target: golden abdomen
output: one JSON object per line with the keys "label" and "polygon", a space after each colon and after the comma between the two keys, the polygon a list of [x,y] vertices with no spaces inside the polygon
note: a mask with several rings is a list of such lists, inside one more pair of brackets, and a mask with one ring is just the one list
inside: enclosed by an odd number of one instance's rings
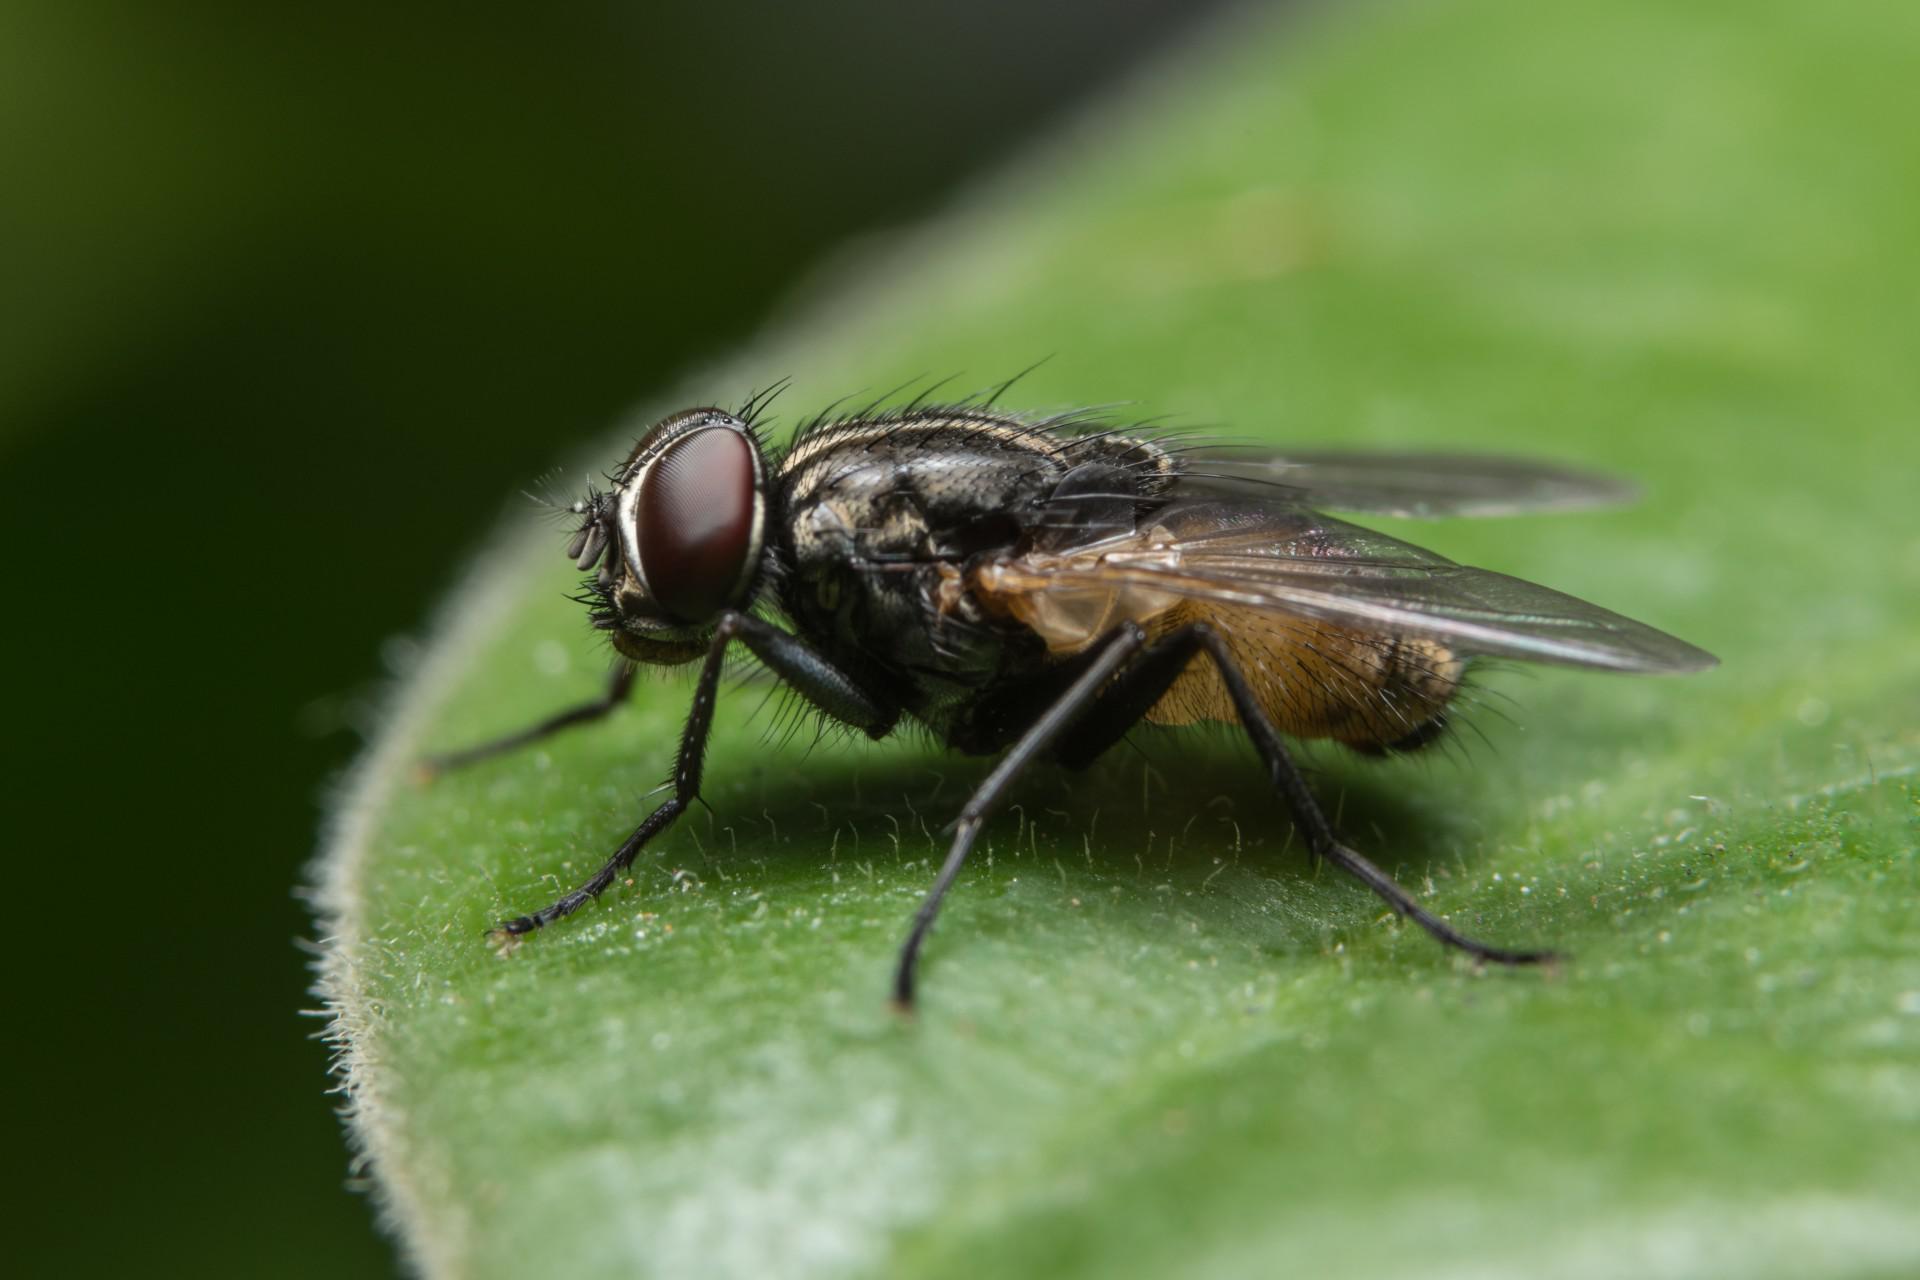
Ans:
{"label": "golden abdomen", "polygon": [[[1464,662],[1444,646],[1429,640],[1366,633],[1276,612],[1196,601],[1183,602],[1153,618],[1148,628],[1154,639],[1191,623],[1207,622],[1224,640],[1264,710],[1282,733],[1299,738],[1330,738],[1368,753],[1410,749],[1433,739],[1444,725],[1444,712],[1460,686]],[[1235,723],[1239,719],[1215,665],[1198,655],[1146,717],[1155,723],[1175,725],[1207,720]]]}

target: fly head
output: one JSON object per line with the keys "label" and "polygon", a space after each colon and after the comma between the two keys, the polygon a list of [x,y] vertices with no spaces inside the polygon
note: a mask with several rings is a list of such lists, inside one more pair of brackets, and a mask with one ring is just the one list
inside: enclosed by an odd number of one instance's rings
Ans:
{"label": "fly head", "polygon": [[594,571],[583,595],[596,627],[608,632],[615,647],[633,661],[677,665],[705,653],[717,619],[725,609],[747,607],[758,584],[765,542],[767,481],[761,446],[748,421],[714,408],[686,410],[661,421],[645,435],[616,474],[611,492],[593,492],[572,507],[583,519],[567,550],[582,569]]}

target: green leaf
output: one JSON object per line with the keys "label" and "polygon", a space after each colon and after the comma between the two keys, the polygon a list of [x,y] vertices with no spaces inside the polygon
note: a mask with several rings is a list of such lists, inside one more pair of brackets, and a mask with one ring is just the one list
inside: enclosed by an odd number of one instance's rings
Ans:
{"label": "green leaf", "polygon": [[[1890,1275],[1920,1268],[1920,806],[1920,600],[1919,155],[1912,129],[1920,8],[1904,3],[1484,3],[1352,6],[1238,24],[1061,135],[940,225],[876,251],[852,286],[803,306],[761,346],[653,405],[725,401],[789,374],[788,413],[928,371],[985,385],[1049,353],[1014,398],[1034,408],[1123,398],[1131,412],[1268,440],[1519,451],[1590,462],[1646,483],[1633,511],[1394,528],[1453,556],[1571,590],[1716,650],[1725,666],[1681,681],[1494,670],[1454,750],[1384,766],[1316,750],[1317,783],[1351,835],[1455,922],[1495,941],[1566,948],[1560,972],[1475,972],[1338,876],[1309,869],[1250,757],[1226,733],[1146,733],[1084,777],[1040,771],[993,826],[930,943],[919,1019],[888,1012],[888,966],[943,847],[940,830],[982,768],[908,736],[873,746],[780,733],[756,683],[724,694],[705,799],[601,901],[503,957],[483,933],[582,879],[654,801],[689,697],[683,677],[660,677],[608,723],[420,787],[409,763],[593,694],[606,670],[552,528],[516,523],[459,588],[339,808],[320,889],[351,1124],[404,1248],[435,1275]],[[590,461],[609,466],[642,420]]]}

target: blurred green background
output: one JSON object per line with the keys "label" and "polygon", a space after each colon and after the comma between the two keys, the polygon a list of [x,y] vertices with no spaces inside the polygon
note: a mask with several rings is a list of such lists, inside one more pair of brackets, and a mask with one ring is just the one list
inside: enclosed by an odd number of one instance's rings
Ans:
{"label": "blurred green background", "polygon": [[393,1266],[364,1202],[343,1191],[346,1153],[328,1106],[299,939],[311,925],[293,894],[327,780],[351,757],[389,645],[420,622],[475,539],[549,467],[674,373],[751,333],[770,304],[848,237],[910,221],[1084,95],[1170,43],[1214,5],[1158,0],[890,5],[839,0],[802,6],[104,5],[0,5],[0,519],[17,557],[8,629],[10,848],[25,920],[17,1098],[30,1196],[10,1262],[24,1273],[371,1274]]}

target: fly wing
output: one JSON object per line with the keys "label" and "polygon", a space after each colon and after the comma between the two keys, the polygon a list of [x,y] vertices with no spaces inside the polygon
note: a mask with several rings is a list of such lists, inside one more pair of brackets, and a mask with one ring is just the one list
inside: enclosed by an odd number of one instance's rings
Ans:
{"label": "fly wing", "polygon": [[974,587],[989,603],[1029,623],[1059,648],[1076,649],[1124,620],[1144,621],[1186,600],[1271,610],[1370,632],[1431,637],[1462,654],[1505,657],[1624,672],[1686,672],[1716,665],[1715,657],[1675,637],[1585,601],[1514,577],[1462,565],[1413,545],[1285,503],[1194,498],[1177,500],[1143,518],[1135,532],[1066,550],[1007,557],[975,571]]}
{"label": "fly wing", "polygon": [[1542,460],[1494,455],[1436,453],[1291,450],[1279,453],[1240,448],[1208,448],[1180,454],[1182,492],[1275,497],[1343,511],[1416,518],[1455,516],[1498,516],[1578,510],[1626,504],[1638,496],[1635,487],[1622,479]]}

